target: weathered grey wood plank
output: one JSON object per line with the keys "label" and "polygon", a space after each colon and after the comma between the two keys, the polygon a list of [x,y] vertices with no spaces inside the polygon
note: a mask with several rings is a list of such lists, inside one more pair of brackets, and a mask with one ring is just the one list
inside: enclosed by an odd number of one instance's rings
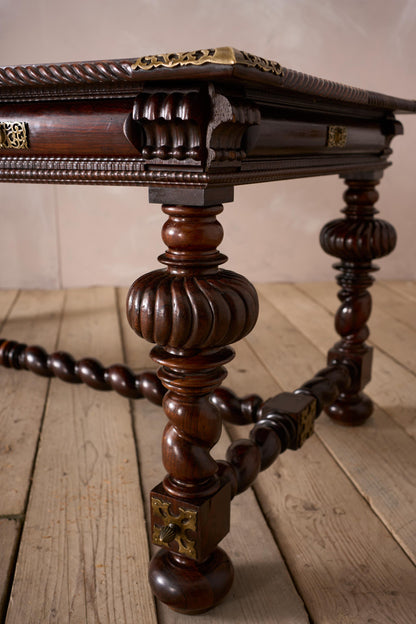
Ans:
{"label": "weathered grey wood plank", "polygon": [[[66,386],[54,380],[45,422],[45,430],[38,458],[29,512],[30,520],[22,548],[26,549],[25,564],[20,553],[18,572],[21,581],[31,558],[36,562],[31,571],[32,578],[38,574],[37,593],[33,591],[32,582],[17,594],[18,601],[26,602],[26,612],[17,610],[14,600],[10,608],[8,624],[14,608],[16,622],[118,622],[155,621],[150,600],[132,610],[116,611],[113,604],[124,602],[131,570],[120,572],[120,592],[108,588],[119,586],[112,582],[121,565],[112,563],[108,573],[106,564],[118,549],[114,544],[139,524],[136,511],[124,513],[119,525],[125,523],[125,533],[110,526],[117,515],[112,501],[118,499],[120,515],[125,511],[124,496],[116,497],[111,490],[117,482],[130,489],[137,478],[127,462],[127,477],[123,480],[115,469],[131,437],[124,425],[123,399],[109,394],[99,394],[86,388]],[[256,485],[256,493],[314,621],[333,624],[410,623],[416,610],[415,568],[365,501],[366,491],[361,496],[316,436],[298,453],[286,452],[270,470],[270,481],[265,481],[268,472],[261,474]],[[304,610],[300,609],[295,620],[291,605],[282,610],[278,592],[284,593],[285,568],[277,568],[275,552],[270,546],[266,555],[238,542],[233,547],[233,534],[238,530],[240,539],[245,527],[256,542],[263,541],[264,532],[246,502],[249,492],[234,500],[232,533],[223,543],[237,565],[235,591],[223,605],[198,619],[209,622],[305,622]],[[304,355],[299,349],[298,330],[285,335],[284,327],[276,329],[266,314],[267,340],[276,353],[272,363],[276,378],[271,378],[261,361],[268,363],[270,358],[254,348],[264,340],[239,346],[239,357],[230,367],[229,384],[242,395],[254,390],[268,397],[279,391],[276,379],[288,381],[284,389],[293,388],[308,377],[309,363],[302,365]],[[136,429],[141,445],[140,460],[150,488],[163,476],[159,450],[164,418],[157,407],[137,401]],[[62,342],[59,347],[71,350],[78,344],[78,355],[94,354],[108,362],[121,359],[119,346],[107,348],[114,338],[110,325],[99,320],[99,327],[104,325],[105,337],[92,348],[84,334],[96,332],[75,305],[73,322],[66,333],[71,343]],[[151,346],[143,343],[128,329],[129,363],[138,368],[148,368],[147,350]],[[31,509],[38,482],[51,485],[56,467],[71,470],[53,484],[37,505],[37,519],[43,521],[35,525]],[[43,619],[31,608],[52,593],[55,605],[66,601],[67,610],[45,610]],[[60,578],[56,554],[66,551],[67,569],[77,571],[75,583],[68,573]],[[159,613],[161,622],[188,622],[189,618],[163,610]],[[108,300],[90,307],[94,317],[109,311]],[[386,428],[383,433],[375,432],[375,445],[391,443]],[[109,414],[104,404],[120,419],[121,428],[108,426]],[[89,599],[94,593],[108,603],[101,611]],[[61,505],[64,494],[68,502],[67,513],[50,511]],[[106,529],[93,512],[98,506],[107,520]],[[42,379],[23,373],[13,373],[18,378],[34,379],[37,385]],[[51,455],[51,444],[60,461],[40,460]],[[281,337],[283,360],[279,355],[279,344],[275,342],[275,334]],[[83,478],[85,482],[71,490],[68,484]],[[98,497],[90,486],[104,483]],[[139,590],[132,588],[129,605],[137,598]],[[358,461],[368,450],[357,445]],[[244,429],[233,428],[233,435],[246,436]],[[59,384],[59,399],[53,409],[54,393]],[[124,538],[125,552],[135,537]],[[220,456],[224,456],[225,437],[218,450]],[[154,435],[154,448],[148,440],[148,431]],[[148,587],[145,579],[140,582],[142,592]],[[76,420],[80,409],[84,411],[86,417]],[[37,540],[41,550],[36,553],[33,544]],[[98,460],[89,441],[99,450]],[[270,601],[272,595],[273,611],[264,604]],[[59,527],[67,522],[68,534]],[[104,448],[109,449],[112,457],[105,457]],[[71,426],[76,435],[66,435]],[[94,415],[96,408],[101,412],[97,420]],[[324,362],[313,366],[312,374]],[[329,423],[335,430],[349,433]],[[113,445],[121,449],[117,457]],[[84,601],[78,594],[83,591],[86,595]],[[100,561],[107,556],[102,570]],[[298,357],[290,357],[293,348]],[[100,443],[94,440],[98,430]],[[45,582],[45,568],[50,581]],[[142,619],[129,619],[131,614]],[[393,472],[402,468],[393,465]],[[137,567],[146,570],[146,563]],[[237,608],[234,599],[243,605]]]}
{"label": "weathered grey wood plank", "polygon": [[18,290],[0,290],[0,331],[3,331],[4,322],[14,303],[18,294]]}
{"label": "weathered grey wood plank", "polygon": [[[66,622],[88,624],[156,622],[153,600],[147,587],[146,576],[148,552],[135,449],[128,402],[114,393],[98,393],[84,386],[74,386],[54,380],[51,385],[26,520],[24,527],[6,624]],[[59,348],[73,351],[76,357],[92,354],[108,363],[122,359],[114,289],[90,289],[69,292],[63,322]]]}
{"label": "weathered grey wood plank", "polygon": [[386,280],[384,283],[387,287],[397,292],[401,295],[413,301],[416,301],[416,281],[412,281]]}
{"label": "weathered grey wood plank", "polygon": [[[0,621],[2,621],[6,605],[5,603],[13,567],[14,554],[17,546],[18,537],[20,529],[20,520],[0,517]],[[16,290],[0,291],[0,327],[2,331],[6,318],[9,313],[18,294]],[[7,428],[0,412],[0,457],[6,449],[10,449],[10,444],[6,437],[6,432]],[[7,487],[7,483],[0,481],[0,500]],[[0,389],[0,400],[3,404],[3,397]],[[0,477],[1,475],[1,459],[0,461]]]}
{"label": "weathered grey wood plank", "polygon": [[[267,624],[305,624],[309,621],[299,597],[291,580],[286,567],[252,492],[248,491],[232,502],[232,531],[221,544],[229,554],[235,566],[235,579],[232,591],[225,601],[214,610],[197,619],[205,624],[261,622]],[[135,403],[134,409],[142,477],[146,492],[163,479],[164,471],[161,461],[161,439],[166,420],[161,408],[141,401]],[[144,368],[148,361],[148,352],[151,345],[134,336],[127,324],[123,321],[128,365],[136,369]],[[176,613],[159,604],[159,621],[163,624],[185,624],[190,618]],[[226,448],[231,442],[225,431],[213,454],[217,459],[225,457]],[[124,292],[120,296],[120,308],[124,320]]]}
{"label": "weathered grey wood plank", "polygon": [[[353,481],[411,558],[416,562],[416,518],[414,512],[416,501],[416,442],[384,412],[376,407],[373,417],[363,426],[351,429],[340,427],[333,423],[324,414],[318,422],[316,429],[321,439]],[[301,303],[304,299],[295,291],[277,284],[261,287],[262,292],[267,293],[268,299],[262,299],[265,315],[270,325],[275,324],[281,333],[292,324],[281,314],[281,310],[296,309],[292,317],[293,322],[299,319]],[[296,374],[295,354],[303,361],[311,357],[309,347],[313,344],[302,334],[298,333],[297,340],[293,344],[293,355],[291,359],[286,358],[284,364],[276,358],[270,344],[270,336],[261,331],[257,333],[256,346],[273,375],[278,378],[292,376],[292,385]],[[306,316],[301,329],[309,336],[316,335],[316,319],[308,329]],[[311,366],[319,357],[319,352],[308,362]],[[322,356],[327,348],[321,348]]]}
{"label": "weathered grey wood plank", "polygon": [[[260,474],[254,485],[255,491],[313,621],[322,624],[367,624],[372,621],[381,624],[410,624],[416,608],[416,569],[391,535],[325,448],[317,436],[313,436],[300,451],[284,453],[270,469]],[[230,373],[228,383],[240,395],[256,390],[261,396],[268,397],[280,391],[275,381],[261,364],[257,355],[264,356],[245,342],[238,345],[237,359],[228,366]],[[261,316],[255,333],[265,333],[264,340],[272,341],[270,331],[273,327]],[[298,366],[286,374],[290,385],[294,387],[299,376]],[[230,427],[233,437],[247,437],[247,427]],[[278,345],[276,343],[275,367],[289,366],[285,358],[280,361]],[[257,338],[256,345],[263,344],[263,339]]]}
{"label": "weathered grey wood plank", "polygon": [[[337,306],[337,301],[335,294],[336,288],[331,284],[314,284],[305,284],[300,287],[286,284],[278,284],[269,289],[265,284],[258,287],[260,291],[266,293],[267,290],[273,303],[280,311],[287,318],[324,354],[333,343],[340,338],[335,333],[333,314],[326,306],[331,305],[334,311]],[[416,380],[413,374],[375,346],[372,380],[365,390],[369,395],[377,398],[378,405],[390,415],[411,436],[416,439]],[[315,292],[315,298],[311,297]]]}
{"label": "weathered grey wood plank", "polygon": [[[23,513],[25,506],[34,457],[36,451],[40,427],[49,380],[24,371],[15,371],[2,368],[0,372],[1,405],[0,410],[0,515],[10,515]],[[3,336],[30,344],[41,344],[50,350],[55,350],[64,296],[63,291],[25,291],[20,294],[3,329]]]}
{"label": "weathered grey wood plank", "polygon": [[371,343],[376,345],[403,366],[407,367],[412,373],[416,374],[416,328],[412,328],[404,322],[392,317],[379,307],[375,302],[370,320]]}
{"label": "weathered grey wood plank", "polygon": [[0,605],[0,621],[3,621],[4,616],[7,605],[6,603],[9,585],[13,572],[13,564],[20,531],[21,520],[10,518],[0,518]]}
{"label": "weathered grey wood plank", "polygon": [[[403,366],[407,367],[412,373],[416,374],[416,326],[414,329],[397,319],[392,317],[375,302],[369,322],[370,332],[370,343],[375,345]],[[339,304],[338,300],[335,295],[337,287],[323,283],[304,283],[297,286],[330,311],[335,311]],[[376,297],[378,291],[375,289]]]}
{"label": "weathered grey wood plank", "polygon": [[392,317],[412,330],[416,331],[416,302],[401,294],[396,290],[389,288],[385,283],[377,281],[371,288],[371,293],[373,297],[373,307],[376,309],[382,309],[387,315]]}

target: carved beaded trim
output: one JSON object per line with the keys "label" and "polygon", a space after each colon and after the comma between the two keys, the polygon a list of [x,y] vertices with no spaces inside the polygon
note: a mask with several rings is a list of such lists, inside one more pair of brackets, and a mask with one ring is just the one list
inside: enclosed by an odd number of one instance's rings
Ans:
{"label": "carved beaded trim", "polygon": [[163,528],[173,523],[177,527],[177,531],[174,537],[171,541],[176,541],[178,553],[183,554],[192,559],[196,559],[195,541],[191,539],[187,536],[187,530],[196,531],[196,527],[197,511],[186,509],[179,507],[179,514],[175,515],[171,513],[169,502],[164,501],[152,496],[151,501],[153,517],[157,518],[164,524],[160,525],[153,524],[152,540],[155,545],[166,547],[168,545],[162,538],[161,533]]}
{"label": "carved beaded trim", "polygon": [[17,122],[0,122],[0,148],[13,149],[28,149],[27,124],[24,122],[19,121]]}
{"label": "carved beaded trim", "polygon": [[229,47],[221,47],[178,53],[172,53],[144,56],[140,58],[131,66],[133,70],[151,70],[162,67],[167,68],[171,68],[190,65],[198,66],[208,63],[226,65],[243,65],[255,68],[262,71],[269,72],[275,75],[282,75],[282,69],[279,63],[272,61]]}

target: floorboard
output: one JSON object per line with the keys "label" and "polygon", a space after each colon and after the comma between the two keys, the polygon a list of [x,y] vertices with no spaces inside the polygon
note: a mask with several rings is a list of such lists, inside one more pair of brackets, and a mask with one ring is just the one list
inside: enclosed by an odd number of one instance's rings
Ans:
{"label": "floorboard", "polygon": [[[341,428],[322,415],[317,423],[316,434],[296,453],[288,451],[257,479],[254,487],[232,501],[232,529],[222,544],[234,561],[236,576],[232,591],[220,607],[193,620],[206,623],[325,624],[413,624],[416,611],[416,523],[415,519],[416,463],[416,284],[412,282],[381,282],[373,287],[374,311],[370,321],[371,341],[375,349],[373,378],[367,389],[376,404],[374,415],[361,428]],[[161,409],[143,401],[129,402],[113,393],[100,393],[83,386],[51,382],[27,373],[1,369],[0,459],[0,618],[8,607],[6,624],[138,624],[181,624],[192,620],[155,604],[146,582],[149,554],[148,525],[148,491],[163,478],[160,445],[165,419]],[[261,316],[255,329],[246,340],[236,345],[237,358],[230,364],[226,384],[242,396],[254,391],[266,398],[284,390],[293,390],[325,365],[325,352],[336,339],[332,317],[338,303],[335,283],[260,285]],[[137,339],[124,318],[125,289],[95,288],[62,292],[32,292],[0,291],[0,323],[4,337],[71,351],[77,357],[92,355],[107,364],[124,360],[136,371],[155,367],[148,355],[151,345]],[[222,459],[231,440],[248,435],[249,427],[227,426],[213,454]]]}
{"label": "floorboard", "polygon": [[18,291],[14,290],[0,290],[0,330],[3,331],[4,324],[6,321],[9,314],[18,295]]}
{"label": "floorboard", "polygon": [[15,556],[21,528],[21,519],[9,518],[0,518],[0,604],[0,622],[2,622],[6,608],[9,589],[13,574],[13,569]]}
{"label": "floorboard", "polygon": [[[414,512],[416,504],[416,442],[384,412],[377,405],[373,415],[364,426],[356,428],[342,428],[333,423],[325,416],[318,421],[316,430],[319,437],[370,504],[412,559],[416,564],[416,518]],[[291,359],[282,360],[270,346],[269,330],[275,336],[274,324],[280,327],[279,333],[293,333],[293,353],[302,354],[303,367],[307,364],[316,371],[319,366],[314,365],[321,353],[323,359],[330,342],[311,353],[309,336],[316,333],[316,319],[322,316],[315,310],[313,316],[314,320],[310,327],[308,322],[312,315],[307,314],[300,320],[302,304],[307,304],[301,294],[291,287],[274,285],[260,287],[261,292],[266,293],[268,298],[262,301],[262,308],[269,324],[266,332],[263,322],[248,340],[255,342],[273,376],[279,379],[284,376],[286,389],[296,389],[294,384],[299,383],[298,364]],[[302,333],[292,332],[297,322],[301,325]],[[277,314],[273,316],[273,310],[268,309],[271,303]],[[289,323],[290,310],[294,310]]]}
{"label": "floorboard", "polygon": [[[370,333],[370,338],[369,342],[375,345],[403,366],[408,368],[412,373],[416,374],[416,324],[407,325],[409,313],[399,319],[395,318],[388,313],[389,306],[388,302],[377,306],[377,298],[380,290],[375,289],[373,310],[369,321]],[[301,284],[302,289],[333,313],[340,304],[335,296],[336,286],[329,288],[326,283]],[[392,300],[397,302],[397,297],[392,293]],[[403,309],[408,312],[408,308],[403,304]],[[396,314],[398,309],[396,305]]]}
{"label": "floorboard", "polygon": [[414,302],[416,302],[416,281],[398,281],[388,280],[383,282],[387,287]]}
{"label": "floorboard", "polygon": [[[391,622],[390,617],[395,614],[394,622],[410,624],[409,615],[416,606],[416,571],[414,566],[332,456],[316,435],[300,451],[284,453],[270,469],[260,474],[254,485],[255,491],[313,621],[320,624],[345,623]],[[229,385],[241,395],[251,391],[250,380],[254,374],[257,389],[262,396],[268,397],[281,390],[269,372],[258,369],[259,361],[249,345],[240,344],[235,362],[230,365]],[[232,427],[234,437],[241,437],[245,428]]]}
{"label": "floorboard", "polygon": [[386,315],[390,316],[406,326],[414,332],[416,329],[416,319],[414,301],[408,298],[404,295],[382,283],[376,281],[371,290],[373,300],[373,304],[376,309],[380,308],[384,310]]}
{"label": "floorboard", "polygon": [[[134,442],[132,432],[129,404],[114,393],[99,393],[83,386],[73,386],[53,379],[51,385],[29,503],[7,617],[7,624],[54,622],[100,623],[105,622],[156,622],[154,605],[146,580],[148,553]],[[114,289],[91,289],[68,293],[59,345],[63,349],[71,349],[77,357],[92,353],[104,361],[122,360],[122,356]]]}
{"label": "floorboard", "polygon": [[[19,373],[2,368],[0,372],[1,378],[0,436],[0,622],[5,611],[4,597],[9,593],[9,585],[13,576],[16,551],[20,534],[20,520],[24,516],[38,442],[49,381],[25,372]],[[64,296],[62,292],[43,292],[33,291],[23,292],[19,294],[15,291],[0,291],[0,313],[3,317],[2,329],[3,335],[30,344],[38,342],[53,350],[56,345]]]}
{"label": "floorboard", "polygon": [[[0,515],[20,514],[24,511],[33,464],[47,392],[49,380],[26,372],[18,373],[2,368],[0,372],[1,376],[2,404],[0,410]],[[3,335],[28,344],[40,344],[53,351],[56,347],[64,296],[63,292],[55,291],[45,292],[27,291],[22,293],[16,301],[3,328]]]}
{"label": "floorboard", "polygon": [[[416,440],[416,384],[415,375],[406,367],[379,348],[378,337],[381,333],[389,331],[388,323],[383,327],[379,327],[379,331],[373,332],[372,318],[369,319],[370,337],[369,343],[373,345],[375,349],[372,378],[366,389],[367,394],[376,398],[377,404],[393,418],[411,436]],[[307,330],[308,339],[312,341],[318,348],[325,350],[327,345],[332,343],[336,334],[333,328],[333,315],[337,308],[339,303],[336,296],[337,288],[335,284],[322,283],[296,284],[296,289],[307,295],[310,300],[302,299],[302,305],[297,306],[291,313],[291,319],[297,318],[297,323],[300,328],[305,322],[307,326],[313,322],[314,326]],[[323,307],[327,311],[327,316],[323,311]],[[416,308],[413,304],[414,309],[416,314]]]}

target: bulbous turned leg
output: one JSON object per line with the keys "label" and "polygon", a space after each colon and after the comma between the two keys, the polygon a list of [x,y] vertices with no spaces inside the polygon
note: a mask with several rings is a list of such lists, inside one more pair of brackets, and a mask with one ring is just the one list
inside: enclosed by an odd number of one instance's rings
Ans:
{"label": "bulbous turned leg", "polygon": [[341,289],[337,297],[342,301],[335,318],[335,327],[341,338],[328,353],[328,364],[343,363],[348,365],[351,371],[352,383],[326,411],[331,418],[344,425],[360,425],[370,416],[373,410],[372,400],[361,391],[371,379],[371,370],[373,349],[365,343],[369,335],[367,324],[371,313],[372,301],[368,289],[375,280],[370,274],[379,268],[372,264],[372,260],[389,254],[394,248],[396,243],[396,234],[393,226],[383,220],[374,218],[378,211],[373,207],[379,196],[375,188],[379,181],[380,173],[366,174],[346,179],[347,189],[343,196],[347,205],[344,210],[345,218],[332,221],[325,226],[321,233],[321,246],[328,254],[338,257],[341,261],[333,266],[341,272],[336,279]]}
{"label": "bulbous turned leg", "polygon": [[222,239],[222,228],[216,218],[223,206],[163,206],[168,219],[162,231],[162,237],[168,249],[159,259],[168,268],[154,271],[136,280],[129,292],[127,310],[130,325],[142,337],[157,344],[150,355],[160,366],[158,375],[167,392],[162,402],[168,419],[162,443],[162,458],[168,475],[151,492],[152,542],[165,550],[155,556],[150,565],[149,578],[152,589],[156,596],[175,610],[189,614],[201,613],[216,605],[229,591],[233,578],[233,567],[228,557],[217,545],[229,531],[231,482],[220,474],[218,464],[210,454],[210,450],[220,437],[222,424],[219,409],[210,400],[210,396],[227,375],[224,365],[234,357],[234,351],[227,345],[242,338],[253,328],[258,315],[258,300],[253,286],[240,275],[217,268],[227,259],[215,249]]}

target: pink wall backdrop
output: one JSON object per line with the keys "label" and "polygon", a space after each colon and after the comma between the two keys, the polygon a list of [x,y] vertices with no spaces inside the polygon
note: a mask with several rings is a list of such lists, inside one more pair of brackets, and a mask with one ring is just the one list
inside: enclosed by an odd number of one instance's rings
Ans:
{"label": "pink wall backdrop", "polygon": [[[129,57],[158,52],[176,51],[228,45],[279,61],[282,65],[334,80],[403,97],[416,98],[415,60],[416,56],[416,0],[320,0],[209,0],[122,0],[118,2],[103,0],[61,2],[57,0],[0,0],[0,65]],[[136,188],[1,184],[0,189],[0,285],[4,288],[53,288],[100,284],[130,284],[138,275],[157,266],[156,256],[163,250],[159,232],[164,219],[157,205],[147,205],[147,190]],[[254,281],[304,281],[332,279],[331,260],[319,249],[319,228],[342,208],[343,181],[333,177],[280,182],[236,188],[234,204],[227,204],[221,218],[226,233],[221,250],[229,256],[228,268],[239,271]],[[416,117],[402,117],[406,136],[394,139],[394,166],[386,172],[380,188],[379,215],[395,223],[400,240],[396,252],[380,262],[384,279],[416,279],[416,171],[415,167]]]}

